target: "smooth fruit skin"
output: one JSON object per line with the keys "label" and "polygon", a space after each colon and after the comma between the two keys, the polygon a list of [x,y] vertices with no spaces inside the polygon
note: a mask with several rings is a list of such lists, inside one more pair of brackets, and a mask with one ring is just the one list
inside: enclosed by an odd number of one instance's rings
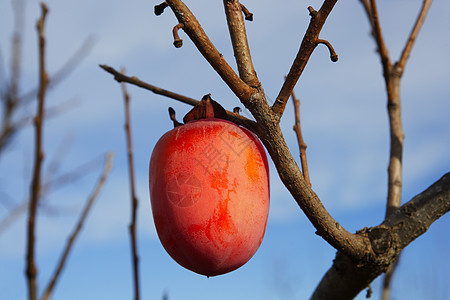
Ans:
{"label": "smooth fruit skin", "polygon": [[259,248],[264,235],[267,222],[269,206],[269,184],[268,163],[263,146],[253,133],[226,120],[211,118],[190,122],[182,126],[177,127],[163,135],[157,143],[151,156],[149,172],[150,193],[153,216],[157,232],[162,245],[172,258],[185,268],[203,275],[212,276],[223,274],[235,270],[247,262]]}

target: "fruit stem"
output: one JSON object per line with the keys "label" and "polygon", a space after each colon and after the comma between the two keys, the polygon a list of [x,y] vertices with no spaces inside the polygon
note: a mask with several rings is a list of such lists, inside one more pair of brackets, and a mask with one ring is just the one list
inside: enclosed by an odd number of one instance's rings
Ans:
{"label": "fruit stem", "polygon": [[203,119],[216,118],[223,119],[227,119],[227,114],[225,109],[218,103],[211,98],[211,94],[207,94],[202,97],[200,102],[192,109],[187,113],[183,119],[184,124],[191,121]]}

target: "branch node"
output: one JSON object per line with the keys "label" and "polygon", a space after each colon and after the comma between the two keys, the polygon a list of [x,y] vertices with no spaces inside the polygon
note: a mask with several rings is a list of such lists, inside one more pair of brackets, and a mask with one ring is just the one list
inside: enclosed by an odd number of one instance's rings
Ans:
{"label": "branch node", "polygon": [[158,5],[155,5],[154,10],[155,15],[157,16],[161,15],[164,11],[165,8],[169,6],[168,5],[166,1],[165,1]]}
{"label": "branch node", "polygon": [[172,31],[173,33],[174,40],[173,45],[177,48],[178,48],[182,47],[183,43],[183,40],[179,37],[178,32],[178,30],[184,28],[184,25],[181,23],[180,23],[175,26],[174,27]]}
{"label": "branch node", "polygon": [[240,3],[241,9],[245,17],[245,20],[252,21],[253,21],[253,13],[250,12],[244,5]]}
{"label": "branch node", "polygon": [[337,62],[338,60],[338,56],[335,51],[330,42],[326,40],[318,39],[317,42],[317,44],[322,44],[326,45],[330,53],[330,58],[332,62]]}
{"label": "branch node", "polygon": [[372,247],[373,251],[378,255],[380,255],[387,252],[391,247],[392,243],[392,237],[388,228],[380,227],[376,227],[378,228],[373,228],[369,229],[368,233],[369,237]]}
{"label": "branch node", "polygon": [[316,16],[318,12],[315,10],[314,9],[312,6],[310,6],[307,8],[309,12],[309,14],[312,18],[316,17]]}

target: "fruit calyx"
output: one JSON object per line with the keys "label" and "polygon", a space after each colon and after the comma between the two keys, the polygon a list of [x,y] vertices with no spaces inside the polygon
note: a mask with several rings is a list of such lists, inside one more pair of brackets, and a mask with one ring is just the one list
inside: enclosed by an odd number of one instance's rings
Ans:
{"label": "fruit calyx", "polygon": [[202,97],[201,101],[184,116],[183,121],[185,123],[192,121],[212,118],[227,119],[227,115],[226,111],[219,103],[215,101],[211,98],[211,94],[207,94]]}

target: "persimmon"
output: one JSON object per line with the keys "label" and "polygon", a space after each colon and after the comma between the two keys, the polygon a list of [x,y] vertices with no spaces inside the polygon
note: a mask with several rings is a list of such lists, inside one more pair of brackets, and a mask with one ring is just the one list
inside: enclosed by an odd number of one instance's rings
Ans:
{"label": "persimmon", "polygon": [[[151,157],[149,172],[149,184],[153,216],[158,236],[163,246],[170,256],[183,267],[200,274],[208,276],[220,275],[234,270],[242,266],[255,254],[263,239],[267,222],[269,206],[269,181],[268,164],[264,149],[257,136],[248,130],[226,120],[213,117],[222,114],[217,112],[217,108],[212,108],[217,113],[211,113],[211,100],[208,96],[201,101],[208,107],[207,112],[201,113],[205,108],[194,108],[183,120],[188,123],[176,127],[162,136],[156,144]],[[192,117],[193,110],[196,115]]]}

